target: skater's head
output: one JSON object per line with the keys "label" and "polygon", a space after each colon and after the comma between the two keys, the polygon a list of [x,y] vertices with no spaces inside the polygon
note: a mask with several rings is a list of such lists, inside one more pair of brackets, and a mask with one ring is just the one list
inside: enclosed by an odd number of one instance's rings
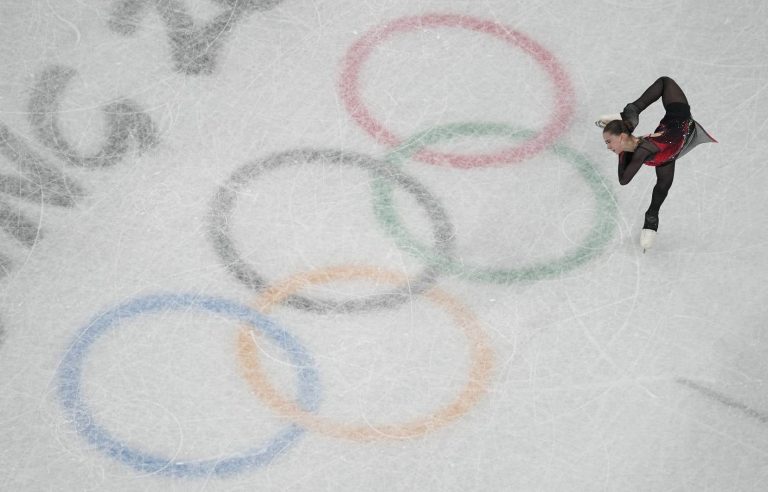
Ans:
{"label": "skater's head", "polygon": [[634,141],[635,140],[625,123],[620,120],[614,120],[605,125],[603,132],[603,138],[607,146],[607,149],[617,154],[626,151],[632,151],[636,145]]}

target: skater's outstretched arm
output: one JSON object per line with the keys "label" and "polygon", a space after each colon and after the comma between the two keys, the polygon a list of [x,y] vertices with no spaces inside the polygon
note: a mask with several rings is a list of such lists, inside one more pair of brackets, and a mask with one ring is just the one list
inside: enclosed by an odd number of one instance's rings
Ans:
{"label": "skater's outstretched arm", "polygon": [[666,76],[662,76],[655,81],[638,99],[633,102],[626,105],[621,116],[631,133],[639,122],[639,114],[651,104],[661,98],[665,109],[668,109],[670,104],[688,104],[687,98],[682,90],[674,80]]}

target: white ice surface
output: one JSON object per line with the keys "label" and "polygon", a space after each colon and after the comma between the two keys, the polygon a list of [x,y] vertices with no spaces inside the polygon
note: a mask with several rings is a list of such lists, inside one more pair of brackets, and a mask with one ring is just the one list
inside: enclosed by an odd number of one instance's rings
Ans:
{"label": "white ice surface", "polygon": [[[219,41],[211,73],[189,74],[176,69],[168,27],[151,1],[132,36],[109,27],[122,0],[8,1],[0,3],[0,124],[86,192],[71,209],[1,193],[0,200],[24,215],[40,235],[28,246],[0,229],[0,257],[8,259],[0,289],[0,490],[82,490],[497,491],[520,490],[768,490],[768,304],[766,123],[768,112],[768,5],[761,1],[622,2],[407,0],[285,0],[264,11],[246,12]],[[277,153],[298,149],[331,149],[383,159],[390,149],[363,130],[346,111],[338,88],[347,49],[368,31],[395,19],[432,13],[461,15],[490,21],[524,33],[555,55],[574,89],[574,116],[557,143],[585,156],[598,170],[615,201],[614,231],[601,253],[575,268],[541,279],[497,284],[442,274],[435,283],[475,314],[492,348],[494,364],[482,398],[459,419],[417,438],[360,442],[309,431],[267,465],[224,476],[184,477],[142,472],[104,453],[78,433],[60,401],[57,373],[74,338],[96,316],[141,296],[186,292],[249,305],[258,296],[226,270],[209,236],[207,219],[216,193],[239,167]],[[235,357],[238,323],[221,315],[183,309],[130,318],[94,342],[83,364],[81,395],[99,424],[129,447],[180,461],[224,458],[264,443],[289,422],[251,392]],[[282,305],[269,315],[304,345],[316,363],[322,395],[318,416],[339,423],[377,426],[421,419],[455,399],[467,382],[472,346],[447,313],[422,295],[414,294],[405,305],[362,313],[312,314]],[[361,97],[378,120],[403,139],[441,124],[488,122],[540,130],[555,109],[550,78],[530,56],[486,34],[453,28],[427,28],[386,38],[363,64]],[[368,265],[414,276],[425,264],[398,246],[374,216],[369,175],[361,168],[299,163],[268,172],[241,188],[228,225],[241,256],[270,282],[331,265]],[[518,163],[487,169],[452,169],[406,159],[403,169],[441,202],[452,224],[458,262],[510,269],[557,258],[587,236],[597,205],[592,193],[569,160],[549,150]],[[620,110],[660,75],[674,76],[686,92],[695,118],[721,142],[699,147],[678,162],[674,185],[662,209],[656,246],[643,256],[638,237],[655,178],[646,166],[627,187],[618,186],[615,161],[592,122],[601,114]],[[41,74],[54,66],[76,70],[62,92],[57,117],[61,135],[77,153],[94,154],[103,144],[107,129],[102,106],[129,98],[152,120],[158,144],[140,153],[134,145],[117,163],[89,169],[75,166],[45,144],[29,119]],[[296,371],[275,344],[260,341],[268,377],[288,396],[297,392]],[[395,192],[396,208],[419,241],[432,242],[430,219],[412,194]],[[385,282],[355,281],[311,287],[306,295],[342,300],[387,291]],[[225,1],[177,0],[199,28],[226,10]],[[460,152],[491,152],[510,144],[502,139],[465,137],[439,147]],[[639,133],[651,133],[662,114],[659,103],[642,114]],[[0,175],[19,176],[18,162],[0,153]]]}

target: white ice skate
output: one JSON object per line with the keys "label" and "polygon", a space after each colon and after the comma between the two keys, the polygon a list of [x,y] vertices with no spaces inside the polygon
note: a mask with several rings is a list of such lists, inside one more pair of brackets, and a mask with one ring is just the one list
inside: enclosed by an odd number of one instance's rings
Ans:
{"label": "white ice skate", "polygon": [[616,120],[621,120],[621,115],[618,113],[614,114],[607,114],[600,116],[596,122],[595,120],[595,125],[603,129],[609,122]]}
{"label": "white ice skate", "polygon": [[650,229],[642,229],[640,237],[640,243],[644,253],[653,246],[657,232],[657,231]]}

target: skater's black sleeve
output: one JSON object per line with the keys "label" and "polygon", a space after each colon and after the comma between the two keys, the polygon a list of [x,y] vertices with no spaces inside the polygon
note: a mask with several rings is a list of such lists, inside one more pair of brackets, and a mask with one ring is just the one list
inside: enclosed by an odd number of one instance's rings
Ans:
{"label": "skater's black sleeve", "polygon": [[629,183],[642,166],[644,162],[659,150],[654,144],[642,138],[639,144],[634,152],[624,152],[619,156],[618,177],[620,185],[625,185]]}

